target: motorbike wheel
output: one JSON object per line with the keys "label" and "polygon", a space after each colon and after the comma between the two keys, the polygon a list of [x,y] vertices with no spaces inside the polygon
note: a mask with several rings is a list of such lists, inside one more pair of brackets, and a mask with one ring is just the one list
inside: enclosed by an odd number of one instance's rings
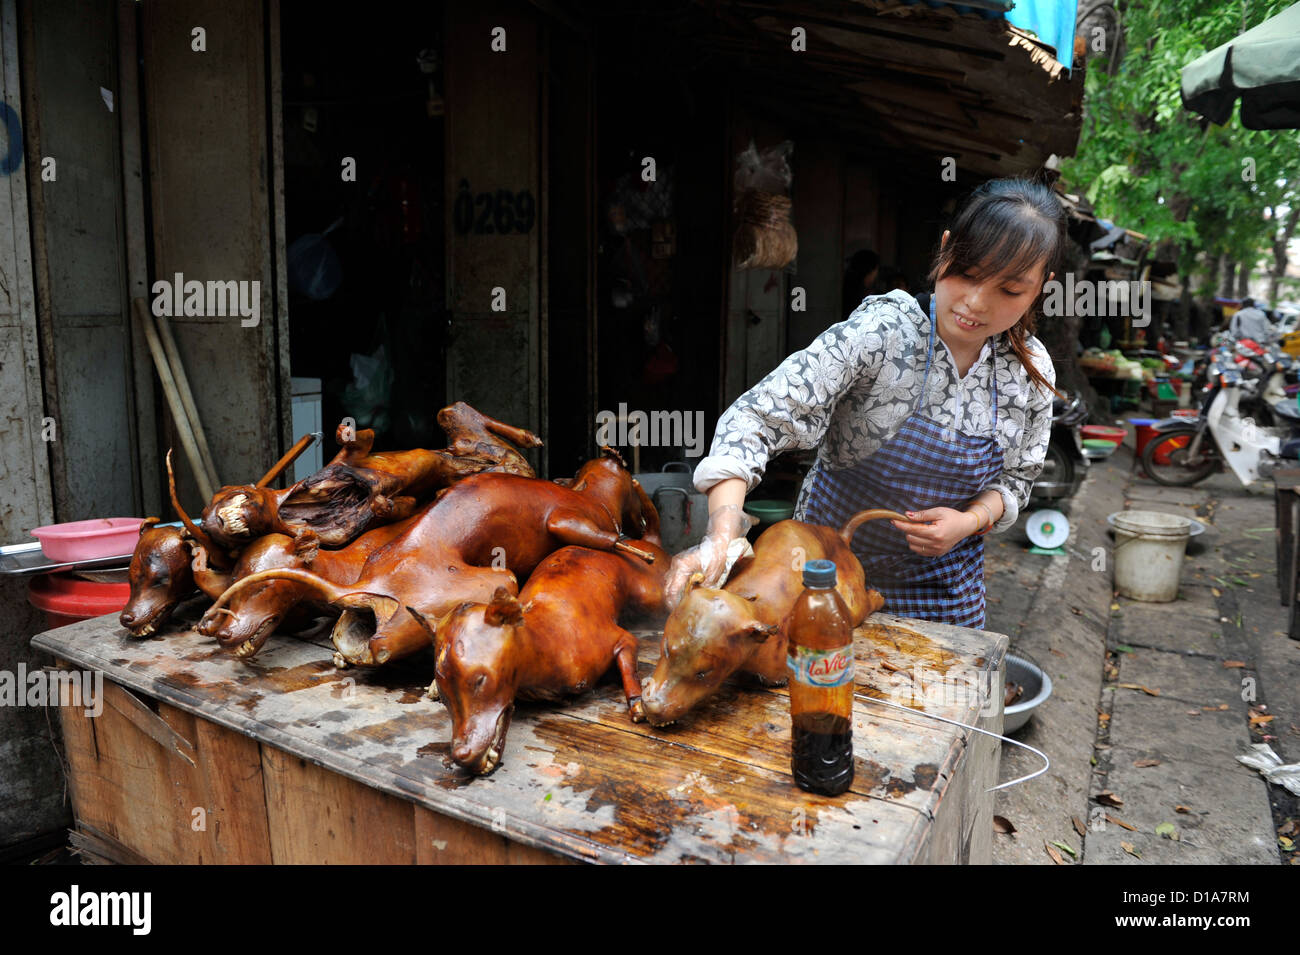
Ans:
{"label": "motorbike wheel", "polygon": [[1048,446],[1042,470],[1035,484],[1053,488],[1067,488],[1071,486],[1074,480],[1075,472],[1075,464],[1066,451],[1057,441],[1051,440]]}
{"label": "motorbike wheel", "polygon": [[1219,457],[1213,442],[1208,435],[1203,438],[1197,459],[1188,460],[1188,449],[1197,432],[1194,427],[1185,427],[1163,432],[1149,442],[1143,451],[1142,466],[1146,474],[1158,483],[1168,486],[1189,486],[1201,481],[1215,471],[1219,465]]}

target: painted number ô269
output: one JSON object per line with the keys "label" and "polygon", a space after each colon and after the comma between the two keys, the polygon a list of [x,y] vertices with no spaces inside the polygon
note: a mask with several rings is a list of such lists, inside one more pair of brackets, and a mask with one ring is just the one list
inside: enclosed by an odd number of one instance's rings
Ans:
{"label": "painted number \u00f4269", "polygon": [[467,180],[461,179],[453,206],[453,223],[456,234],[495,234],[528,233],[534,226],[536,219],[536,200],[529,190],[513,191],[506,189],[473,193]]}

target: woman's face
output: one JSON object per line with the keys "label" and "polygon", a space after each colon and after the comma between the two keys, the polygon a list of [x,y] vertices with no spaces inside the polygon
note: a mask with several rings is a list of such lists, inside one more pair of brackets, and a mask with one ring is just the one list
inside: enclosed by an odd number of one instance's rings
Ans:
{"label": "woman's face", "polygon": [[[1045,258],[1023,275],[1000,274],[978,282],[964,275],[953,274],[936,281],[936,314],[939,334],[950,347],[965,345],[977,347],[988,337],[998,335],[1015,325],[1030,308],[1044,285],[1054,274],[1044,276]],[[946,230],[941,241],[946,244],[949,234]]]}

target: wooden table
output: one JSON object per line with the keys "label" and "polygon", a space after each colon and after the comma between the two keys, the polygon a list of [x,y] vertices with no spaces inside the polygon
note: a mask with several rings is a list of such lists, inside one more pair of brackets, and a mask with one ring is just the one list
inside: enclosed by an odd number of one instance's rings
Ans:
{"label": "wooden table", "polygon": [[[199,610],[182,607],[183,620],[162,636],[134,640],[109,615],[38,635],[32,642],[71,670],[103,670],[103,713],[92,718],[72,706],[60,707],[74,810],[82,832],[155,863],[766,862],[878,863],[991,861],[992,795],[998,776],[999,740],[872,701],[889,697],[930,713],[1001,732],[1005,636],[876,614],[856,632],[855,780],[851,791],[832,799],[796,789],[789,774],[790,723],[785,690],[730,686],[679,724],[662,730],[630,723],[618,686],[607,683],[569,707],[522,704],[516,708],[500,769],[488,777],[471,778],[446,763],[451,722],[444,707],[423,697],[432,675],[431,654],[372,671],[335,669],[327,638],[273,637],[255,660],[245,663],[189,629]],[[641,671],[648,674],[658,654],[657,633],[642,639]],[[981,683],[993,702],[986,706],[973,687]]]}

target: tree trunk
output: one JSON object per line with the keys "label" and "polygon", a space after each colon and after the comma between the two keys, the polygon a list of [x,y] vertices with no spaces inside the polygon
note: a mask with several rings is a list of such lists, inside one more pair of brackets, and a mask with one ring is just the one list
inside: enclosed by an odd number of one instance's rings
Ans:
{"label": "tree trunk", "polygon": [[1269,273],[1269,279],[1267,296],[1270,308],[1275,307],[1277,302],[1279,280],[1285,273],[1288,263],[1287,247],[1300,219],[1300,206],[1293,206],[1290,211],[1280,234],[1276,236],[1272,244],[1273,266]]}
{"label": "tree trunk", "polygon": [[1226,254],[1222,257],[1223,270],[1216,295],[1223,298],[1231,298],[1233,294],[1233,287],[1238,264]]}
{"label": "tree trunk", "polygon": [[1249,262],[1242,262],[1239,269],[1237,281],[1236,296],[1240,300],[1250,295],[1249,283],[1251,275],[1251,268]]}

